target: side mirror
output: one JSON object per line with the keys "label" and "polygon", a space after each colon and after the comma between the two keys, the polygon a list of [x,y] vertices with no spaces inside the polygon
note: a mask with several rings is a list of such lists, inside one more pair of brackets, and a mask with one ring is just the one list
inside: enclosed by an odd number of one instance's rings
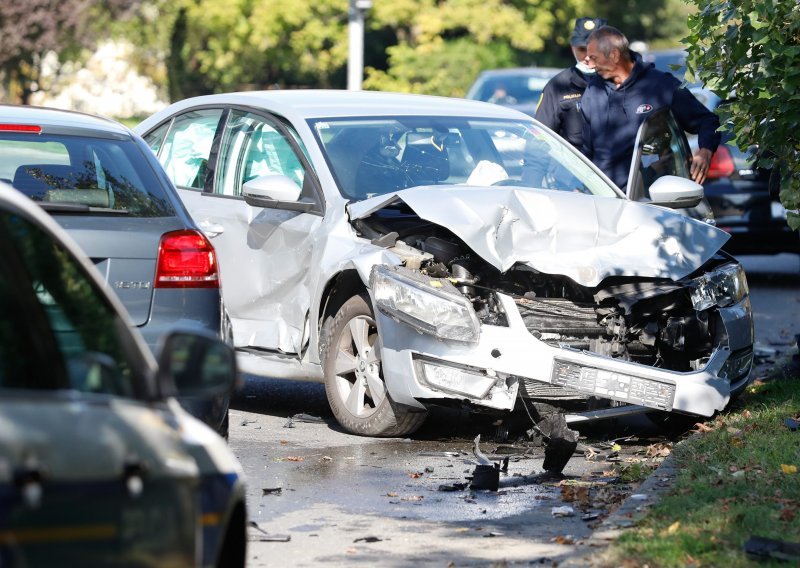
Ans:
{"label": "side mirror", "polygon": [[229,393],[233,390],[237,379],[237,369],[234,349],[213,335],[199,332],[174,331],[167,335],[162,344],[158,360],[159,364],[158,377],[159,383],[163,385],[173,385],[177,392],[177,396],[184,397],[211,398]]}
{"label": "side mirror", "polygon": [[689,179],[676,176],[667,175],[659,178],[653,182],[649,189],[652,204],[673,208],[685,208],[694,207],[700,203],[704,197],[704,191],[703,186]]}
{"label": "side mirror", "polygon": [[283,175],[266,175],[254,178],[244,183],[243,188],[243,193],[246,203],[252,206],[265,207],[274,206],[276,202],[295,202],[299,200],[301,193],[301,188],[291,179]]}

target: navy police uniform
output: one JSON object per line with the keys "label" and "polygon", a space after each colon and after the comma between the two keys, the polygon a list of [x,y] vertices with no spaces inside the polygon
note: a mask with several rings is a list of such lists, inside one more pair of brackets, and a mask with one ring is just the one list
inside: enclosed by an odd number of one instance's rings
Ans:
{"label": "navy police uniform", "polygon": [[[587,85],[587,76],[577,68],[576,64],[554,76],[545,86],[536,111],[535,118],[556,132],[577,148],[581,148],[583,132],[583,117],[580,111],[580,102]],[[585,47],[589,36],[593,30],[606,24],[606,20],[601,18],[579,18],[576,22],[570,41],[570,45],[576,47]]]}
{"label": "navy police uniform", "polygon": [[581,147],[582,141],[584,120],[580,110],[580,102],[587,85],[586,76],[573,66],[558,73],[546,85],[535,115],[536,119],[556,132],[577,148]]}

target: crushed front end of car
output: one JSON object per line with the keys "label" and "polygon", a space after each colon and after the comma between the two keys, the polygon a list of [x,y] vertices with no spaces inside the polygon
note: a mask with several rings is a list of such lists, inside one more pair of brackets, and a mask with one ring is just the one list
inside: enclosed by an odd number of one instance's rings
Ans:
{"label": "crushed front end of car", "polygon": [[727,237],[719,230],[661,208],[615,199],[560,192],[501,187],[477,188],[415,188],[351,205],[351,219],[358,232],[397,255],[397,264],[372,267],[370,289],[381,337],[382,363],[388,390],[396,402],[421,408],[433,404],[466,404],[477,409],[511,410],[519,397],[570,408],[653,409],[708,417],[723,408],[748,382],[753,353],[753,322],[745,274],[736,260],[719,250]]}

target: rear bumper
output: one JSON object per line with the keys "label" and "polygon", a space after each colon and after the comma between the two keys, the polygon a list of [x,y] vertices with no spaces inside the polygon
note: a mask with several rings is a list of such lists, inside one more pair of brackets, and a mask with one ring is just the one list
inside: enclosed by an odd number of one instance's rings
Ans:
{"label": "rear bumper", "polygon": [[223,338],[223,331],[224,311],[221,293],[219,289],[155,289],[152,296],[149,320],[143,325],[137,327],[153,353],[157,356],[159,349],[159,342],[164,335],[175,329],[194,329],[209,332]]}

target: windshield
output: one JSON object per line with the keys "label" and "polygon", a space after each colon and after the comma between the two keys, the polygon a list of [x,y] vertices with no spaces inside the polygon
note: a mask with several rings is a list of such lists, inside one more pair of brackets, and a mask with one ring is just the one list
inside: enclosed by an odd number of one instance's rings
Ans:
{"label": "windshield", "polygon": [[0,178],[51,211],[70,211],[70,207],[99,213],[120,214],[142,217],[174,216],[174,210],[166,197],[166,190],[147,161],[143,152],[132,139],[120,140],[87,136],[38,134],[34,137],[25,133],[0,132]]}
{"label": "windshield", "polygon": [[310,121],[342,194],[355,201],[412,187],[449,184],[479,186],[504,185],[579,192],[605,196],[618,196],[614,189],[593,171],[571,146],[546,132],[533,121],[486,119],[438,116],[419,116],[415,117],[363,117]]}

